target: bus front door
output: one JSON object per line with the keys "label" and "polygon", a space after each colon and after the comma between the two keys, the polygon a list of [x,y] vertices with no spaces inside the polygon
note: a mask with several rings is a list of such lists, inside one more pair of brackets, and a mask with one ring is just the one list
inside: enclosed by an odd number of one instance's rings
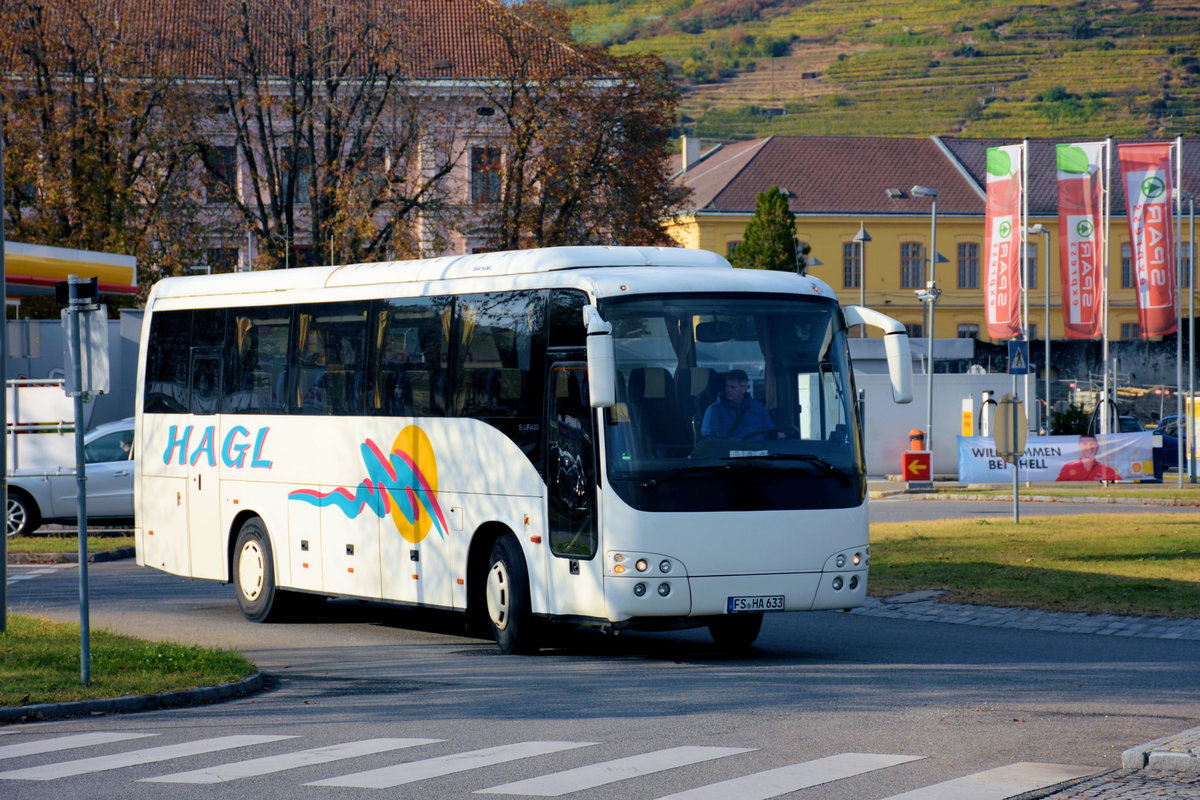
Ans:
{"label": "bus front door", "polygon": [[596,513],[596,458],[594,412],[589,405],[586,363],[580,361],[557,363],[551,367],[548,385],[547,483],[548,495],[547,513],[550,550],[549,577],[550,606],[557,614],[600,617],[605,615],[603,588],[603,559],[597,558],[598,532]]}

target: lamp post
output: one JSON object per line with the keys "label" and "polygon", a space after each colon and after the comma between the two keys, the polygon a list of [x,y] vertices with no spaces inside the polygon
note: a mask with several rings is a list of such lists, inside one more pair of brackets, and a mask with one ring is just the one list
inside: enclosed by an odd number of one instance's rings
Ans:
{"label": "lamp post", "polygon": [[936,285],[936,265],[939,258],[936,245],[938,189],[919,185],[914,185],[909,192],[915,197],[930,197],[932,202],[931,221],[930,270],[924,293],[918,292],[918,296],[927,308],[927,323],[926,334],[928,341],[927,382],[926,448],[930,451],[931,475],[932,480],[933,424],[933,383],[934,361],[934,315],[936,303],[940,293]]}
{"label": "lamp post", "polygon": [[1051,387],[1049,370],[1050,366],[1051,345],[1050,340],[1050,230],[1040,223],[1027,228],[1027,234],[1043,234],[1045,238],[1045,245],[1044,296],[1045,300],[1044,315],[1045,377],[1045,393],[1046,411],[1045,430],[1049,435]]}
{"label": "lamp post", "polygon": [[[866,231],[864,223],[860,221],[860,228],[851,241],[858,243],[858,279],[860,291],[860,305],[865,307],[865,244],[871,240],[870,234]],[[866,338],[865,326],[860,326],[859,338]]]}

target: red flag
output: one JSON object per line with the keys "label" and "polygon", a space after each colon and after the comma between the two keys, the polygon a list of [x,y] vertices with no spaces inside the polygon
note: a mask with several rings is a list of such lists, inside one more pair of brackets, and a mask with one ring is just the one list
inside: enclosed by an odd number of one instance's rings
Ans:
{"label": "red flag", "polygon": [[1058,185],[1058,204],[1060,267],[1064,329],[1068,339],[1093,339],[1102,336],[1102,315],[1103,292],[1101,255],[1105,246],[1102,221],[1102,176],[1105,142],[1079,144],[1058,144],[1056,150]]}
{"label": "red flag", "polygon": [[1127,206],[1141,335],[1145,338],[1170,334],[1176,331],[1174,250],[1171,214],[1172,183],[1170,142],[1145,144],[1121,144],[1118,148]]}
{"label": "red flag", "polygon": [[1019,299],[1020,295],[1018,237],[1021,220],[1020,210],[1021,188],[1021,161],[1023,144],[1001,147],[987,148],[987,187],[985,237],[985,251],[987,255],[985,294],[985,316],[989,337],[994,340],[1014,338],[1021,334]]}

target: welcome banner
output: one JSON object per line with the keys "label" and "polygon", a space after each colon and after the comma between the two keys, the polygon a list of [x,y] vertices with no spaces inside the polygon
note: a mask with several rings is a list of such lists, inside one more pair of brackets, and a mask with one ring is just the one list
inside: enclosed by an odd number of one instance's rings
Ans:
{"label": "welcome banner", "polygon": [[1105,142],[1076,144],[1060,144],[1056,146],[1060,264],[1063,315],[1065,334],[1068,339],[1095,339],[1102,335],[1103,312],[1103,289],[1101,255],[1104,251],[1102,215],[1102,176],[1105,159]]}
{"label": "welcome banner", "polygon": [[1147,144],[1123,144],[1118,146],[1129,224],[1141,337],[1148,338],[1172,333],[1176,330],[1174,253],[1171,218],[1172,181],[1171,176],[1171,143],[1151,143]]}
{"label": "welcome banner", "polygon": [[1018,269],[1021,186],[1021,168],[1024,145],[1012,145],[987,149],[987,181],[985,235],[986,269],[985,296],[985,317],[989,336],[993,341],[1014,338],[1021,334],[1020,314],[1020,285]]}
{"label": "welcome banner", "polygon": [[[1153,479],[1153,432],[1145,432],[1091,436],[1030,436],[1019,462],[1019,479],[1034,482],[1064,482],[1134,480]],[[970,437],[958,436],[959,481],[963,483],[1012,483],[1012,465],[1000,458],[995,448],[993,437]]]}

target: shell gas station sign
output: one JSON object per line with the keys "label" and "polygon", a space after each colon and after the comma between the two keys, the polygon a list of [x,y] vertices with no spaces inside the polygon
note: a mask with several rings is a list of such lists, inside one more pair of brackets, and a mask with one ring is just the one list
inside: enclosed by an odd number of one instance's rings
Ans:
{"label": "shell gas station sign", "polygon": [[69,275],[76,275],[80,278],[97,278],[99,292],[103,294],[135,294],[138,290],[135,258],[131,256],[40,245],[23,244],[5,241],[4,245],[5,289],[7,296],[53,295],[56,283],[67,280]]}

